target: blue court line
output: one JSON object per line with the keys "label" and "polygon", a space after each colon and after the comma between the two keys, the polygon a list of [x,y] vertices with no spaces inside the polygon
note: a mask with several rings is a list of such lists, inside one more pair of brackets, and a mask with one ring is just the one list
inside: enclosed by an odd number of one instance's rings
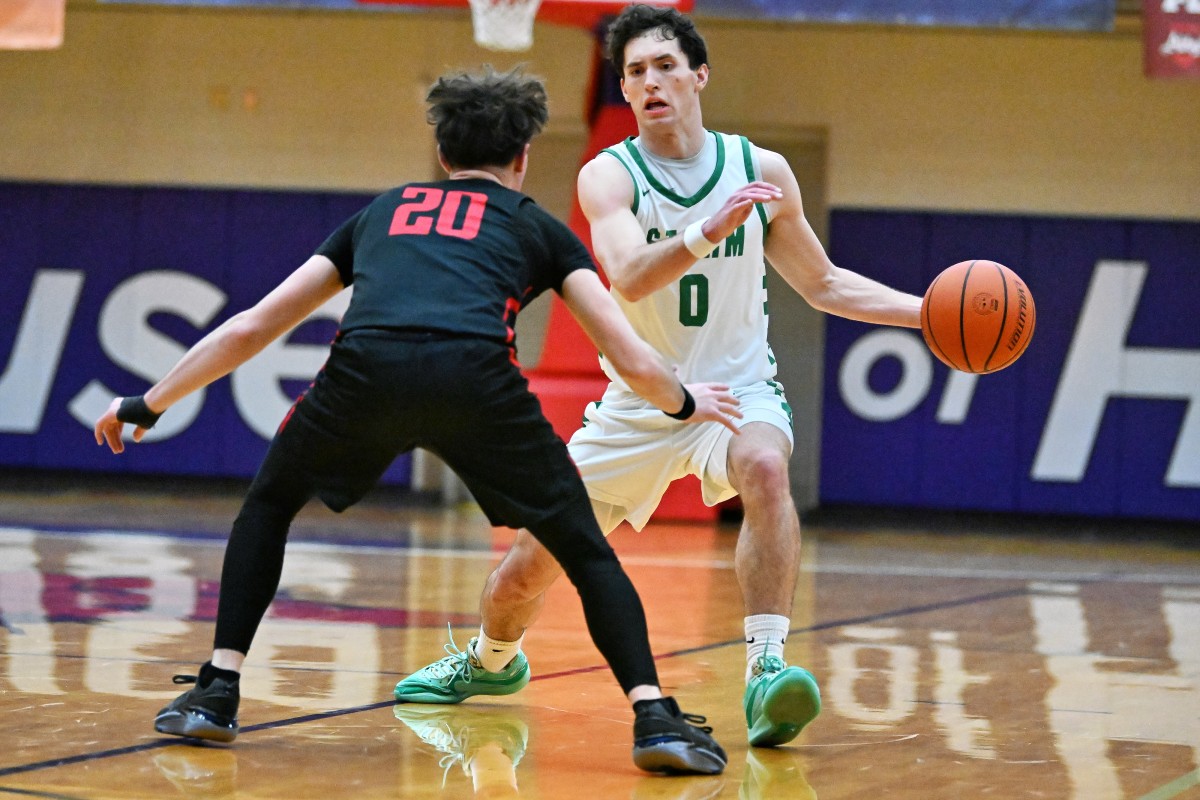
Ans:
{"label": "blue court line", "polygon": [[[837,620],[789,630],[789,636],[902,617],[922,613],[970,605],[1021,596],[1028,594],[1028,590],[1024,588],[1015,588],[947,601],[916,606],[875,614]],[[655,656],[655,661],[713,650],[745,643],[743,638],[722,641],[699,646],[666,652]],[[534,681],[602,671],[609,668],[607,664],[600,664],[532,676],[529,680]]]}
{"label": "blue court line", "polygon": [[[1027,594],[1028,590],[1022,587],[950,600],[907,607],[885,612],[841,619],[790,630],[788,636],[866,623],[1011,598]],[[0,769],[0,777],[65,766],[118,756],[149,751],[182,744],[185,740],[172,737],[151,742],[10,767]],[[395,705],[394,699],[344,709],[317,713],[249,726],[241,729],[240,734],[278,728],[388,707]],[[656,661],[743,644],[744,639],[738,638],[664,653],[655,657]],[[607,663],[535,676],[531,680],[545,680],[572,675],[584,674],[609,669]],[[1167,795],[1153,800],[1165,800],[1173,795]],[[0,792],[10,791],[0,786]]]}
{"label": "blue court line", "polygon": [[[869,623],[930,612],[1023,596],[1030,592],[1026,587],[1008,589],[962,598],[926,604],[826,622],[789,630],[789,636]],[[665,653],[655,659],[692,654],[745,643],[744,639],[740,638]]]}
{"label": "blue court line", "polygon": [[1137,800],[1169,800],[1200,783],[1200,770],[1194,770],[1142,796]]}

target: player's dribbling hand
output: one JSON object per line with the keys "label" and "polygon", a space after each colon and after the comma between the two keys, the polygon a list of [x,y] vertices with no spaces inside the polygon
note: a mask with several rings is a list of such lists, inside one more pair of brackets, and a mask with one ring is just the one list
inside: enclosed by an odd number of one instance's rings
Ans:
{"label": "player's dribbling hand", "polygon": [[[124,425],[117,417],[117,413],[123,398],[118,397],[112,401],[108,409],[96,422],[94,432],[97,445],[102,445],[107,443],[113,453],[118,455],[124,451],[124,442],[121,436]],[[133,434],[134,442],[140,442],[148,429],[143,427],[136,427]]]}
{"label": "player's dribbling hand", "polygon": [[686,385],[686,389],[692,396],[695,402],[695,410],[686,422],[693,423],[712,421],[720,423],[736,434],[740,432],[734,421],[743,417],[739,409],[740,402],[733,394],[728,385],[715,383],[696,383]]}

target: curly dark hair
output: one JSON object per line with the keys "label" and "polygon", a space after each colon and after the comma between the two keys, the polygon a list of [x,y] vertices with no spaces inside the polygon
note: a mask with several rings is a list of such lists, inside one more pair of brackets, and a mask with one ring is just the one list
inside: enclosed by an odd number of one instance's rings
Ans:
{"label": "curly dark hair", "polygon": [[689,68],[693,70],[708,62],[706,43],[690,18],[673,8],[638,4],[633,4],[625,8],[608,27],[605,45],[607,57],[619,75],[624,75],[624,63],[625,49],[629,41],[650,31],[657,31],[665,40],[678,39],[681,51],[687,58]]}
{"label": "curly dark hair", "polygon": [[487,64],[479,74],[459,73],[444,75],[436,81],[427,94],[427,121],[435,127],[435,138],[445,159],[452,167],[468,169],[490,166],[504,166],[512,162],[544,127],[548,119],[547,94],[543,83],[539,78],[525,75],[521,66],[500,74]]}

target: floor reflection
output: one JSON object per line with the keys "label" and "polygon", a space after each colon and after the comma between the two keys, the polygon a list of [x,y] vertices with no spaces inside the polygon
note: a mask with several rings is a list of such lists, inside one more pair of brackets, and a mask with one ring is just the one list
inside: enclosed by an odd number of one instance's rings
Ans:
{"label": "floor reflection", "polygon": [[731,757],[724,776],[678,779],[642,775],[629,762],[632,715],[587,635],[577,595],[564,581],[552,588],[543,616],[525,638],[534,680],[518,695],[452,706],[392,705],[394,682],[441,655],[448,622],[461,641],[477,632],[479,589],[513,534],[491,529],[472,517],[424,511],[425,519],[406,521],[402,547],[389,544],[383,524],[348,543],[300,538],[290,544],[279,596],[265,619],[243,676],[242,735],[232,747],[196,747],[162,739],[149,726],[155,711],[179,691],[169,679],[203,661],[212,632],[224,539],[207,534],[0,527],[0,699],[6,747],[0,752],[0,792],[48,797],[194,798],[604,797],[682,800],[709,798],[828,800],[882,796],[901,800],[996,796],[1052,797],[1067,800],[1185,800],[1200,787],[1200,551],[1179,546],[910,533],[806,530],[806,562],[797,593],[788,657],[817,675],[825,710],[792,746],[763,751],[745,746],[740,591],[733,569],[734,532],[705,527],[653,526],[641,535],[619,530],[612,540],[643,598],[663,685],[689,710],[706,715]]}
{"label": "floor reflection", "polygon": [[423,742],[441,754],[437,765],[443,769],[442,788],[450,790],[451,796],[463,796],[459,782],[465,776],[477,798],[514,798],[519,796],[517,768],[525,754],[529,736],[528,726],[519,713],[507,706],[477,708],[471,705],[444,706],[407,703],[395,705],[393,712],[395,717]]}

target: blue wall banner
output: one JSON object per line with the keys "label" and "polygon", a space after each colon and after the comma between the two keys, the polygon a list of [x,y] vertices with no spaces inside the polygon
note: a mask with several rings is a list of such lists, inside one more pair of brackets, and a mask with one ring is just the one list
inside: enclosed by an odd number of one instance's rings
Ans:
{"label": "blue wall banner", "polygon": [[[171,475],[252,476],[280,420],[323,364],[349,294],[345,291],[228,377],[176,403],[141,443],[116,456],[94,443],[91,426],[115,396],[139,394],[166,372],[188,347],[234,313],[252,305],[303,262],[336,226],[364,205],[370,196],[352,194],[0,184],[0,266],[6,276],[0,296],[0,407],[0,466]],[[388,484],[408,485],[410,461],[404,456],[384,477]]]}
{"label": "blue wall banner", "polygon": [[[1081,30],[1112,30],[1116,0],[923,0],[696,0],[694,12],[701,17],[780,20],[798,22],[819,22],[974,27]],[[155,0],[154,5],[245,7],[291,9],[306,8],[378,10],[386,9],[416,11],[432,6],[443,7],[454,4],[445,0],[379,2],[364,0]],[[147,4],[150,0],[101,0],[110,3]],[[461,5],[466,10],[468,0],[462,0]]]}
{"label": "blue wall banner", "polygon": [[821,502],[1200,521],[1200,331],[1194,309],[1200,298],[1200,223],[883,212],[841,210],[831,214],[831,255],[836,263],[920,295],[939,272],[953,263],[974,258],[993,259],[1015,270],[1027,283],[1037,305],[1037,328],[1027,351],[1016,364],[998,373],[976,376],[949,370],[930,355],[918,331],[865,325],[830,316],[827,327],[820,494]]}
{"label": "blue wall banner", "polygon": [[984,3],[977,0],[696,0],[695,14],[720,18],[767,19],[800,22],[817,22],[972,27],[1082,30],[1112,30],[1115,16],[1115,0],[990,0]]}

